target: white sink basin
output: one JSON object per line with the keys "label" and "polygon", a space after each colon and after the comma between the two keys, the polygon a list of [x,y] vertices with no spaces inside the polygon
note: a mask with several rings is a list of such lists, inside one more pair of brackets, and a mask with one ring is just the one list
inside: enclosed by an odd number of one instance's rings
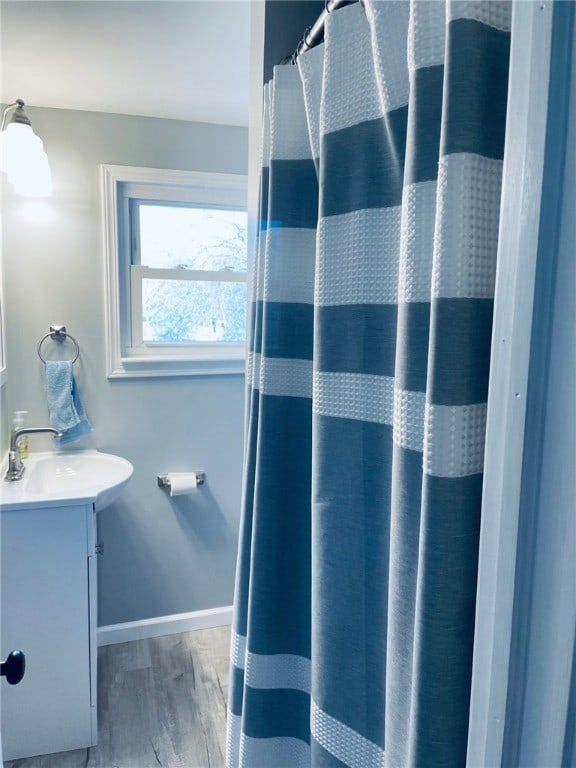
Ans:
{"label": "white sink basin", "polygon": [[53,453],[31,453],[25,461],[26,470],[20,481],[0,481],[0,508],[8,510],[18,507],[43,506],[54,506],[59,503],[93,503],[97,512],[114,501],[121,493],[133,471],[132,463],[123,458],[93,450]]}

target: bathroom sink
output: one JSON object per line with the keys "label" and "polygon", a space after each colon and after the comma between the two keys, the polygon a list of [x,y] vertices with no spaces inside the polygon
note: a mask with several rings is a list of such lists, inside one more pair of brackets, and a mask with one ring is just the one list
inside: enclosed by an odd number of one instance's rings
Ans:
{"label": "bathroom sink", "polygon": [[59,503],[93,503],[96,511],[100,511],[117,499],[133,472],[132,464],[124,458],[94,450],[52,453],[31,453],[25,462],[26,470],[21,480],[14,482],[1,481],[0,492],[0,508],[5,509],[35,506],[53,506]]}

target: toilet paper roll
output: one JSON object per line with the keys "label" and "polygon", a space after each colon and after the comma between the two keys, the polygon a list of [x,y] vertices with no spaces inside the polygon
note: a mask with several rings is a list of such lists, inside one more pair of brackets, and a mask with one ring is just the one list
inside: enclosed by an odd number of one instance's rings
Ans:
{"label": "toilet paper roll", "polygon": [[185,495],[190,493],[197,488],[197,477],[196,473],[191,472],[189,473],[170,473],[167,475],[167,479],[170,485],[170,496],[176,496]]}

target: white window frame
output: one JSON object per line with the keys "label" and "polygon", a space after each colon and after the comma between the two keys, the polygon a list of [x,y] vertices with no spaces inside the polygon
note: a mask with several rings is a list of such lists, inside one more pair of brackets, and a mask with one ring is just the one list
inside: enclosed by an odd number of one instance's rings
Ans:
{"label": "white window frame", "polygon": [[[245,374],[245,343],[216,342],[176,343],[143,342],[142,337],[142,318],[141,293],[137,288],[145,276],[164,279],[221,280],[223,273],[191,270],[164,270],[131,264],[130,221],[130,200],[155,200],[177,203],[247,209],[247,179],[246,175],[167,170],[103,164],[101,170],[106,278],[106,337],[107,375],[109,379],[224,374]],[[226,281],[246,282],[246,273],[226,273]]]}

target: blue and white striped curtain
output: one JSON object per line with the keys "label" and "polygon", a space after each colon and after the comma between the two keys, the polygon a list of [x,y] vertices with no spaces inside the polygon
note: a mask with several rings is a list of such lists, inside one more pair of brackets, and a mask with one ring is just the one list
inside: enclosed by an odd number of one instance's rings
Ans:
{"label": "blue and white striped curtain", "polygon": [[262,223],[254,272],[248,375],[248,416],[244,498],[233,629],[227,760],[230,768],[436,768],[464,766],[466,757],[484,445],[510,40],[509,2],[387,2],[368,0],[330,14],[323,45],[301,56],[298,67],[278,67],[266,93],[264,152],[261,191]]}

